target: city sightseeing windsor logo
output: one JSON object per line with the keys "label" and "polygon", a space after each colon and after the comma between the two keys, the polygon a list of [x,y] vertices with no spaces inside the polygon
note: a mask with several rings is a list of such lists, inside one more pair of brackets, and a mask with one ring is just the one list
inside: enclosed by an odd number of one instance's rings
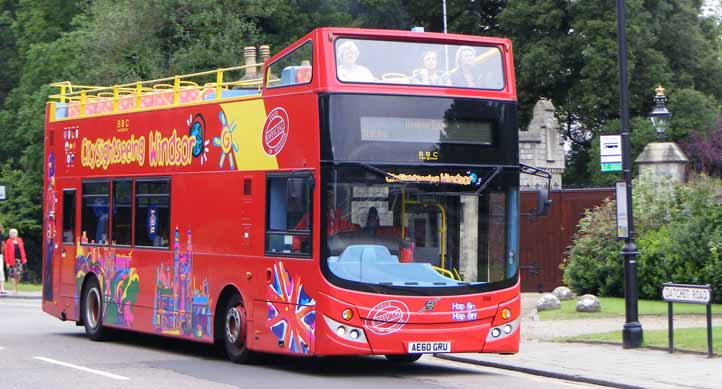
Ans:
{"label": "city sightseeing windsor logo", "polygon": [[268,115],[264,124],[262,136],[262,143],[265,153],[270,156],[274,156],[281,152],[285,145],[289,135],[290,126],[287,112],[282,107],[276,107]]}
{"label": "city sightseeing windsor logo", "polygon": [[407,305],[401,301],[397,300],[386,300],[374,306],[369,312],[368,317],[365,321],[364,325],[368,330],[377,335],[388,335],[398,331],[408,322],[410,315],[409,310]]}

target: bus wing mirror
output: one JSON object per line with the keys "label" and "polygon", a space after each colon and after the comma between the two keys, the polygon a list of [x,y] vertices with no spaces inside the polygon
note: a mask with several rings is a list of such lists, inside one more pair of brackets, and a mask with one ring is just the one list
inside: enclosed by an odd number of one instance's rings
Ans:
{"label": "bus wing mirror", "polygon": [[550,194],[552,174],[546,171],[535,167],[524,164],[520,164],[520,172],[526,174],[542,178],[542,179],[546,180],[546,187],[536,191],[536,208],[526,215],[532,217],[543,216],[547,216],[552,202],[549,198]]}
{"label": "bus wing mirror", "polygon": [[547,216],[552,202],[549,198],[549,191],[546,187],[545,189],[541,189],[536,191],[536,208],[534,211],[534,216]]}

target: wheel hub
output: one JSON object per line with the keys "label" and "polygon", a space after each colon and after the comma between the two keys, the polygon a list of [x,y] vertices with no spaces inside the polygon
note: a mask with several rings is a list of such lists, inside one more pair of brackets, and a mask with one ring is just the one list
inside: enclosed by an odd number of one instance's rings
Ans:
{"label": "wheel hub", "polygon": [[227,340],[233,344],[240,345],[245,342],[245,312],[242,305],[233,307],[228,310],[226,317],[226,325],[225,327]]}
{"label": "wheel hub", "polygon": [[86,318],[90,327],[95,328],[99,322],[100,312],[100,297],[97,288],[91,288],[87,296],[86,303]]}

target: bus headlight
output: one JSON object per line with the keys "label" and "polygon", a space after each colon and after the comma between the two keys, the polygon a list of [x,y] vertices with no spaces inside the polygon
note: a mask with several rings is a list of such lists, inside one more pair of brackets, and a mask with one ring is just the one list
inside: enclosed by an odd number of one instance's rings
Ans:
{"label": "bus headlight", "polygon": [[338,337],[351,341],[361,343],[368,343],[363,329],[357,327],[351,326],[345,323],[341,323],[334,320],[324,315],[324,319],[327,325]]}
{"label": "bus headlight", "polygon": [[518,328],[519,324],[519,319],[510,322],[496,327],[491,328],[487,336],[487,341],[495,341],[510,336]]}

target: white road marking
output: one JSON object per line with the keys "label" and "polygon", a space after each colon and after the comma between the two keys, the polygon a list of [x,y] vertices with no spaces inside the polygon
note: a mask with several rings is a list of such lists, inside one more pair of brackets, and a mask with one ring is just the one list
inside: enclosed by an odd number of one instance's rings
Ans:
{"label": "white road marking", "polygon": [[94,374],[100,375],[106,377],[118,380],[129,380],[129,378],[122,376],[102,371],[68,363],[44,357],[39,356],[35,356],[34,359],[40,360],[45,362],[62,366],[79,370]]}
{"label": "white road marking", "polygon": [[41,308],[41,305],[39,304],[33,305],[33,304],[13,303],[0,303],[0,307],[22,307],[37,308]]}

